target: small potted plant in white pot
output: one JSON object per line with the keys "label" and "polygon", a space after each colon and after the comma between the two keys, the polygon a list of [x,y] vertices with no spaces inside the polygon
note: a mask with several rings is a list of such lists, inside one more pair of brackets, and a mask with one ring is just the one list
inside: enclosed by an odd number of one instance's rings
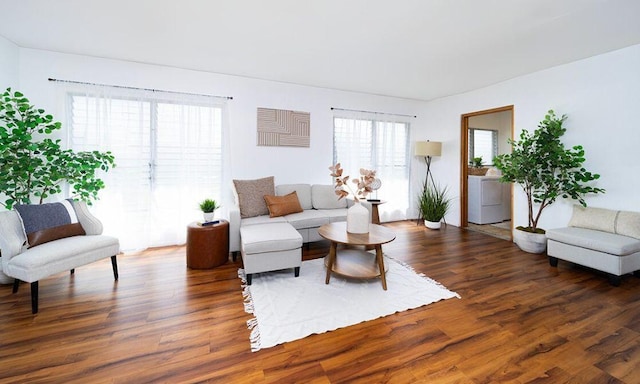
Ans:
{"label": "small potted plant in white pot", "polygon": [[203,213],[205,222],[209,222],[213,220],[215,214],[215,210],[219,209],[221,206],[215,200],[211,199],[206,199],[199,203],[200,208]]}
{"label": "small potted plant in white pot", "polygon": [[448,196],[448,188],[446,187],[442,188],[436,185],[432,186],[425,185],[422,192],[419,197],[418,202],[418,207],[422,218],[426,227],[432,229],[439,229],[441,225],[441,221],[448,211],[451,205],[451,200]]}
{"label": "small potted plant in white pot", "polygon": [[508,140],[512,147],[512,153],[497,156],[494,160],[494,166],[502,172],[500,181],[520,184],[526,194],[528,206],[528,226],[518,226],[514,232],[514,241],[522,250],[532,253],[543,253],[546,249],[546,239],[545,230],[538,227],[538,222],[544,209],[555,202],[559,197],[576,199],[581,205],[587,207],[583,196],[588,193],[603,193],[604,189],[585,184],[598,179],[601,175],[588,172],[582,165],[585,160],[583,147],[579,145],[566,149],[560,139],[567,129],[562,127],[567,115],[557,117],[551,109],[533,133],[523,130],[518,141]]}

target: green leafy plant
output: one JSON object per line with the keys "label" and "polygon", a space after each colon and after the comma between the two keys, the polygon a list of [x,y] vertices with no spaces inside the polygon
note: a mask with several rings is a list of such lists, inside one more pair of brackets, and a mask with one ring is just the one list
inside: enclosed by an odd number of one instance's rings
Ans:
{"label": "green leafy plant", "polygon": [[433,222],[438,222],[444,218],[451,206],[451,200],[448,196],[448,188],[446,187],[442,188],[435,185],[432,187],[426,184],[422,192],[419,196],[418,205],[420,211],[421,217],[425,220]]}
{"label": "green leafy plant", "polygon": [[[565,148],[561,140],[566,130],[563,126],[566,116],[557,117],[553,110],[549,110],[534,132],[523,130],[518,141],[508,140],[512,147],[512,153],[497,156],[494,160],[494,164],[502,173],[500,181],[520,184],[527,196],[528,208],[528,227],[518,226],[519,229],[535,233],[546,233],[538,227],[538,222],[544,209],[555,202],[559,197],[576,199],[581,205],[586,206],[584,195],[590,193],[604,193],[604,189],[591,186],[586,183],[599,179],[600,175],[589,172],[583,167],[585,152],[582,146],[576,145],[569,149]],[[537,211],[533,208],[538,205]]]}
{"label": "green leafy plant", "polygon": [[211,199],[206,199],[199,203],[199,206],[202,212],[207,213],[211,213],[220,208],[221,207],[215,200]]}
{"label": "green leafy plant", "polygon": [[471,166],[478,168],[479,168],[483,166],[483,160],[481,156],[479,157],[474,157],[471,162]]}
{"label": "green leafy plant", "polygon": [[107,171],[115,166],[114,158],[110,152],[76,152],[61,147],[60,140],[46,137],[61,128],[61,123],[54,121],[52,116],[48,114],[42,109],[35,108],[23,94],[17,91],[13,92],[8,88],[0,97],[0,193],[6,196],[4,204],[7,209],[11,209],[14,204],[30,204],[35,197],[40,204],[49,196],[61,193],[64,183],[68,183],[72,189],[74,197],[91,204],[91,201],[98,198],[98,192],[105,187],[104,183],[96,174],[97,170]]}

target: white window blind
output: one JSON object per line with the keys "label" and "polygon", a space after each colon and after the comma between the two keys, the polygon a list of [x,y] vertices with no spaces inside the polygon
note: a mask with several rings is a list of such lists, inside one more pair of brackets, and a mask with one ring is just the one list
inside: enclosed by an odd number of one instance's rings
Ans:
{"label": "white window blind", "polygon": [[476,157],[482,157],[483,165],[493,165],[493,159],[498,153],[498,132],[494,130],[471,128],[469,130],[469,161]]}
{"label": "white window blind", "polygon": [[123,251],[150,247],[185,243],[186,226],[189,222],[201,219],[197,203],[205,198],[221,199],[223,167],[223,121],[224,105],[205,97],[165,95],[154,92],[128,92],[100,87],[81,93],[69,93],[70,146],[78,150],[110,150],[115,157],[116,167],[102,176],[106,185],[93,209],[105,226],[105,231],[119,237]]}
{"label": "white window blind", "polygon": [[[403,220],[407,218],[407,213],[409,206],[409,123],[404,121],[394,121],[393,116],[381,115],[352,117],[334,116],[334,163],[340,163],[346,174],[353,179],[359,177],[359,169],[363,168],[376,170],[376,177],[382,181],[382,187],[371,195],[378,198],[387,202],[379,206],[381,221]],[[389,120],[384,119],[389,116]]]}

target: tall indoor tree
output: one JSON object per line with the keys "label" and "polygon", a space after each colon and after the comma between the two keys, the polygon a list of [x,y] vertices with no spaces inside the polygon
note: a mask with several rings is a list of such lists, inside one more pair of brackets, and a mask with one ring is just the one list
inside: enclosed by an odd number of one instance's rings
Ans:
{"label": "tall indoor tree", "polygon": [[585,159],[585,152],[582,146],[578,145],[566,149],[561,139],[567,129],[562,126],[567,116],[556,116],[553,110],[549,110],[534,132],[523,130],[518,141],[510,140],[512,147],[512,153],[497,156],[494,160],[494,165],[502,172],[501,181],[516,183],[522,187],[527,197],[528,209],[528,225],[516,228],[526,232],[544,234],[544,230],[538,227],[539,220],[544,209],[551,205],[559,198],[569,198],[577,200],[581,205],[586,206],[584,195],[591,193],[604,193],[604,189],[589,185],[593,181],[599,179],[600,175],[587,171],[583,166]]}
{"label": "tall indoor tree", "polygon": [[97,198],[99,191],[105,187],[104,183],[96,174],[97,170],[107,171],[115,166],[114,157],[110,152],[90,151],[80,152],[62,148],[60,139],[53,139],[48,136],[61,128],[61,123],[54,121],[53,116],[30,104],[29,100],[21,93],[8,88],[0,97],[0,193],[6,196],[4,203],[5,208],[10,209],[16,204],[29,204],[35,201],[40,204],[48,197],[62,192],[62,188],[65,183],[69,184],[73,197],[90,203]]}

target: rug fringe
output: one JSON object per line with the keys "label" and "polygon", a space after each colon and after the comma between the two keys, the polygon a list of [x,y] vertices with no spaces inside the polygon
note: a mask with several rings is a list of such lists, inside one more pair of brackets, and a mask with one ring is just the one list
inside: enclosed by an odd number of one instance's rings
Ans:
{"label": "rug fringe", "polygon": [[259,330],[258,326],[258,322],[256,318],[253,318],[247,321],[247,327],[251,330],[250,334],[250,338],[251,352],[255,352],[261,349],[261,339]]}
{"label": "rug fringe", "polygon": [[[245,312],[249,314],[254,314],[254,307],[249,285],[247,283],[243,269],[238,269],[238,276],[241,280],[242,291],[244,308]],[[258,325],[258,321],[256,317],[252,317],[252,318],[246,321],[247,327],[250,331],[250,339],[251,351],[255,352],[261,349],[261,342],[260,333]]]}
{"label": "rug fringe", "polygon": [[253,302],[250,291],[249,287],[246,283],[242,285],[242,291],[244,308],[245,312],[250,314],[254,314],[254,309]]}

